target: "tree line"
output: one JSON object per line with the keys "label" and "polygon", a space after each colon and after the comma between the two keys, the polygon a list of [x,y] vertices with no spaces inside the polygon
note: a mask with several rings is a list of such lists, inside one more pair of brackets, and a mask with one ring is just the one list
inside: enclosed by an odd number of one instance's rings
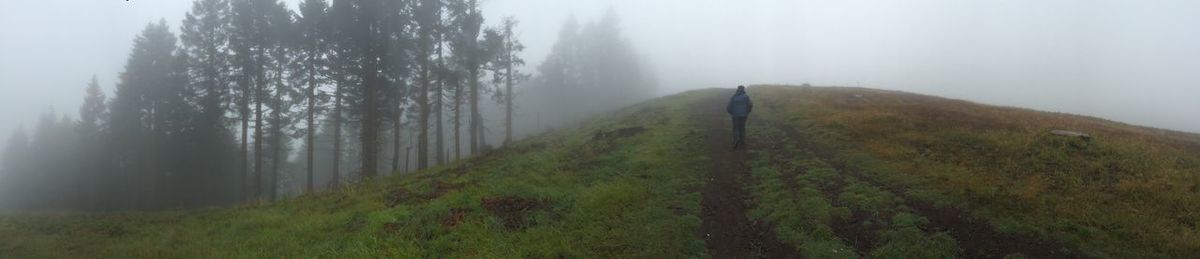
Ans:
{"label": "tree line", "polygon": [[[478,0],[303,0],[294,11],[278,0],[197,0],[182,22],[177,37],[163,21],[149,24],[137,37],[110,99],[94,77],[87,87],[77,120],[51,111],[44,114],[31,133],[17,129],[9,139],[0,171],[0,203],[15,209],[138,210],[224,205],[250,201],[273,201],[286,194],[310,193],[356,180],[369,180],[384,172],[399,172],[409,168],[410,151],[418,170],[490,150],[483,108],[503,107],[504,145],[512,142],[518,86],[578,87],[562,79],[535,78],[521,70],[525,62],[518,56],[525,48],[516,36],[517,21],[509,16],[493,26],[486,26]],[[609,26],[611,39],[594,39],[591,47],[568,52],[556,49],[546,60],[579,76],[609,76],[630,66],[614,63],[582,68],[583,61],[563,61],[563,57],[629,44],[618,36],[614,19]],[[531,100],[527,103],[558,103],[574,107],[569,101],[588,99],[575,93],[569,97],[543,96],[556,102]],[[533,105],[543,110],[554,106]]]}

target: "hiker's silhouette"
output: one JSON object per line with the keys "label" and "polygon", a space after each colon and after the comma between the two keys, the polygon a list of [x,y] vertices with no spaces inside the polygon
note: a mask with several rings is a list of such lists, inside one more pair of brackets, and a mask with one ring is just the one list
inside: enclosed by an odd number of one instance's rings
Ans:
{"label": "hiker's silhouette", "polygon": [[733,148],[735,149],[745,144],[745,126],[748,116],[751,112],[753,107],[752,101],[746,92],[745,87],[739,85],[735,93],[730,99],[727,105],[727,112],[731,115],[733,127]]}

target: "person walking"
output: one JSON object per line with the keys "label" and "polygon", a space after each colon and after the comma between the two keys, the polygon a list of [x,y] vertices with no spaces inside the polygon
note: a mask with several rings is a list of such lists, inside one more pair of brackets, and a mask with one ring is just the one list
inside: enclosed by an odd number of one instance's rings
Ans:
{"label": "person walking", "polygon": [[733,149],[737,149],[737,148],[745,145],[745,126],[748,115],[752,112],[753,104],[749,96],[746,92],[744,86],[739,85],[735,93],[730,99],[727,105],[727,111],[732,118],[733,128]]}

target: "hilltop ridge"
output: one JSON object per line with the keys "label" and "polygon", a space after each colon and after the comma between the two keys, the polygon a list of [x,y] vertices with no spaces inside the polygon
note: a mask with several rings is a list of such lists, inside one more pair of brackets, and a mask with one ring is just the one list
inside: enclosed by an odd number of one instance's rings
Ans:
{"label": "hilltop ridge", "polygon": [[[775,86],[753,86],[748,89],[756,105],[749,121],[748,150],[727,150],[728,120],[722,109],[732,89],[704,89],[660,98],[598,116],[578,126],[536,136],[484,155],[413,173],[386,177],[331,192],[288,199],[277,203],[188,211],[99,215],[0,216],[0,255],[16,257],[442,257],[806,257],[829,258],[882,257],[1183,257],[1200,252],[1200,135],[1135,126],[1091,117],[985,105],[912,93],[860,88]],[[1090,133],[1091,140],[1049,134],[1054,128]]]}

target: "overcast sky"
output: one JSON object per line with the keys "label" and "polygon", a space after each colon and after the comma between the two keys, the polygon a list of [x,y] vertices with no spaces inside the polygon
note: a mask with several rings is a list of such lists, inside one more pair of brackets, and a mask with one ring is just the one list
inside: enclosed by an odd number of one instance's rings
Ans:
{"label": "overcast sky", "polygon": [[[644,0],[485,0],[483,8],[490,25],[510,14],[520,20],[520,36],[529,49],[524,55],[531,72],[547,53],[563,21],[573,15],[584,21],[598,16],[611,7],[619,13],[625,33],[656,70],[663,88],[656,95],[703,87],[730,87],[740,84],[777,83],[859,86],[908,91],[996,104],[1097,116],[1124,122],[1200,133],[1200,5],[1200,1],[1017,1],[944,1]],[[134,37],[147,23],[165,19],[175,31],[192,2],[184,0],[11,0],[0,9],[0,135],[6,138],[9,131],[21,125],[30,130],[41,112],[51,107],[75,116],[89,78],[95,74],[110,95],[118,75],[122,70]]]}

